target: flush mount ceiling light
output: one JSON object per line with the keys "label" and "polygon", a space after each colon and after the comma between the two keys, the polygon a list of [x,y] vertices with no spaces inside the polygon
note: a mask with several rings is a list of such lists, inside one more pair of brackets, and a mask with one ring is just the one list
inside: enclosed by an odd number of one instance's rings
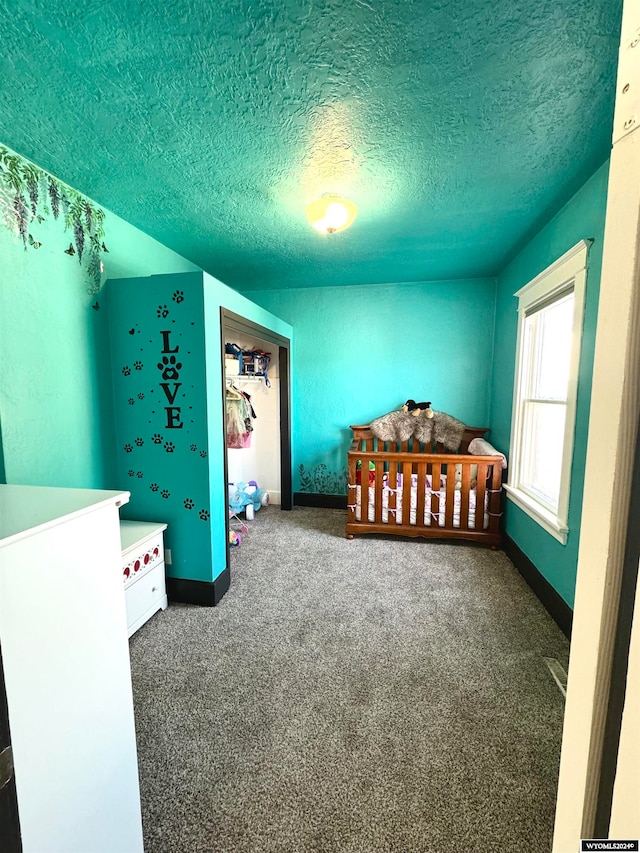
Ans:
{"label": "flush mount ceiling light", "polygon": [[357,206],[352,202],[342,198],[338,194],[324,193],[321,198],[309,204],[306,209],[307,219],[316,230],[324,234],[330,234],[344,230],[352,224],[357,214]]}

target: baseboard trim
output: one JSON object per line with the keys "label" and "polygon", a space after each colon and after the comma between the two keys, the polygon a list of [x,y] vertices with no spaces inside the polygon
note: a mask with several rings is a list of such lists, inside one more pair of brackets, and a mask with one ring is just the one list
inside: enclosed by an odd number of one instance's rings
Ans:
{"label": "baseboard trim", "polygon": [[573,612],[569,606],[539,571],[533,563],[510,537],[504,533],[503,538],[503,549],[520,574],[541,602],[547,611],[568,639],[571,639]]}
{"label": "baseboard trim", "polygon": [[197,581],[188,579],[172,578],[167,578],[167,594],[170,601],[180,603],[186,603],[204,606],[216,606],[228,590],[230,585],[230,570],[227,566],[220,575],[212,582]]}
{"label": "baseboard trim", "polygon": [[344,495],[336,495],[320,493],[294,492],[294,505],[299,506],[339,509],[347,509],[347,497]]}

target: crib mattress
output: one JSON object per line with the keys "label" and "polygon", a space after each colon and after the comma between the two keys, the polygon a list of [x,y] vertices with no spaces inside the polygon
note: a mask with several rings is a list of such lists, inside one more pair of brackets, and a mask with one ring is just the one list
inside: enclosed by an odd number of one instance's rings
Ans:
{"label": "crib mattress", "polygon": [[[418,526],[445,526],[446,500],[446,475],[442,475],[440,490],[433,491],[430,476],[425,479],[425,505],[424,518],[418,522]],[[399,473],[396,491],[396,509],[389,508],[389,498],[392,491],[389,487],[386,477],[382,490],[382,522],[390,525],[407,523],[403,518],[403,502],[402,477]],[[416,526],[417,504],[417,475],[412,474],[409,523]],[[470,529],[475,529],[476,489],[469,490],[468,525]],[[453,526],[460,528],[461,500],[461,490],[454,490]],[[375,522],[375,484],[370,483],[368,489],[368,522]],[[362,486],[357,484],[355,509],[356,521],[362,521]],[[489,528],[489,494],[485,491],[483,529]],[[438,511],[434,513],[431,500],[434,494],[438,502]]]}

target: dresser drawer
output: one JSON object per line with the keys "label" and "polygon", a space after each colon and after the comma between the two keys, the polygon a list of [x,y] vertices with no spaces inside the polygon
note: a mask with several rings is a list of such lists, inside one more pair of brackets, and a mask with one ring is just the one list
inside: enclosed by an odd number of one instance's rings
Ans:
{"label": "dresser drawer", "polygon": [[158,610],[163,610],[167,608],[167,601],[165,577],[165,563],[161,562],[125,586],[125,599],[128,631],[129,637]]}
{"label": "dresser drawer", "polygon": [[161,532],[160,534],[139,545],[135,546],[127,551],[123,553],[123,578],[125,585],[134,581],[136,577],[146,572],[164,560],[163,537]]}

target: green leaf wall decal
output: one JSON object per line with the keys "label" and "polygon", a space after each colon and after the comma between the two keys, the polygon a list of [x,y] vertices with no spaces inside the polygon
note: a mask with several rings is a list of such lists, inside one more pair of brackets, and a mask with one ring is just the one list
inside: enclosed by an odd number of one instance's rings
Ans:
{"label": "green leaf wall decal", "polygon": [[43,244],[29,231],[33,224],[45,222],[52,216],[57,221],[63,214],[64,230],[73,232],[73,242],[66,248],[68,236],[63,237],[61,248],[68,255],[76,255],[86,275],[89,286],[88,291],[92,296],[100,289],[101,264],[101,254],[107,250],[104,244],[104,211],[75,189],[64,184],[48,173],[0,145],[0,224],[22,238],[25,251],[29,248],[38,249]]}

